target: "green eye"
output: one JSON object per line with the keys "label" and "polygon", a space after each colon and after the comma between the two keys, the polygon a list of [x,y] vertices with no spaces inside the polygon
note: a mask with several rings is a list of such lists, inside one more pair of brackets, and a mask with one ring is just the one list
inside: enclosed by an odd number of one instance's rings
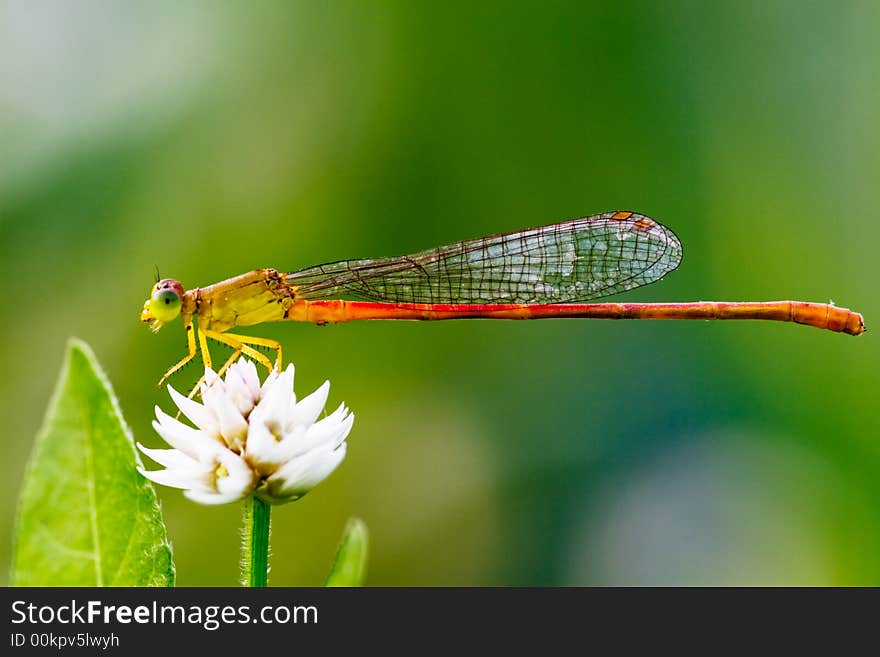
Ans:
{"label": "green eye", "polygon": [[179,314],[181,305],[181,297],[174,289],[161,289],[155,291],[151,297],[151,307],[152,315],[160,321],[167,322],[173,319]]}

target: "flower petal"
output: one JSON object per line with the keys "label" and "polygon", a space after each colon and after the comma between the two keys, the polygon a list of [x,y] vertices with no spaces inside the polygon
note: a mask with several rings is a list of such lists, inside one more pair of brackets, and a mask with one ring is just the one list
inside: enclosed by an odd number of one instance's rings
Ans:
{"label": "flower petal", "polygon": [[263,486],[257,489],[256,494],[267,502],[276,503],[291,501],[303,496],[335,470],[344,458],[346,451],[346,447],[343,443],[337,450],[327,449],[317,449],[309,452],[288,462],[278,470],[275,474],[268,478]]}
{"label": "flower petal", "polygon": [[136,443],[139,450],[155,462],[167,468],[183,468],[196,466],[200,463],[177,449],[153,449],[143,446],[140,442]]}
{"label": "flower petal", "polygon": [[268,390],[264,390],[263,394],[263,398],[260,402],[260,406],[266,418],[275,418],[283,426],[289,408],[293,397],[293,378],[294,372],[292,363],[279,375],[277,379]]}
{"label": "flower petal", "polygon": [[204,381],[207,388],[218,386],[222,389],[225,389],[224,384],[217,373],[211,368],[206,366],[204,374]]}
{"label": "flower petal", "polygon": [[[280,374],[277,370],[273,368],[269,373],[261,388],[261,397],[264,398],[270,388],[273,387],[278,378],[279,378]],[[287,368],[288,370],[293,369],[294,365],[290,363]]]}
{"label": "flower petal", "polygon": [[288,426],[297,425],[307,425],[312,424],[324,408],[329,394],[330,385],[329,381],[325,381],[318,389],[295,404],[288,416],[287,421]]}
{"label": "flower petal", "polygon": [[210,470],[207,472],[199,472],[198,470],[170,469],[148,471],[138,466],[137,470],[143,476],[158,484],[170,487],[182,489],[202,489],[206,487],[206,477],[210,475]]}
{"label": "flower petal", "polygon": [[220,426],[220,432],[221,436],[228,446],[235,451],[241,451],[248,429],[248,423],[239,411],[235,403],[227,396],[217,397],[212,409],[218,417]]}
{"label": "flower petal", "polygon": [[253,417],[255,413],[252,413],[245,448],[245,453],[249,462],[263,475],[272,474],[283,461],[279,457],[279,440],[262,419]]}
{"label": "flower petal", "polygon": [[291,363],[268,388],[264,386],[262,399],[249,418],[251,423],[262,421],[274,433],[281,435],[286,424],[287,415],[293,396],[293,387],[294,369]]}
{"label": "flower petal", "polygon": [[249,465],[239,455],[229,452],[220,455],[219,462],[223,465],[226,470],[226,474],[222,476],[218,475],[215,481],[215,485],[218,491],[222,492],[232,490],[240,490],[246,493],[251,491],[258,478]]}
{"label": "flower petal", "polygon": [[205,432],[194,429],[165,414],[157,405],[155,411],[157,420],[152,423],[154,428],[168,444],[200,462],[205,462],[212,459],[217,450],[223,447],[217,440],[208,436]]}
{"label": "flower petal", "polygon": [[261,389],[257,369],[253,361],[242,358],[237,362],[240,365],[239,372],[251,393],[251,396],[255,403],[259,401],[261,397]]}
{"label": "flower petal", "polygon": [[290,450],[286,455],[286,459],[295,458],[313,449],[326,448],[335,449],[344,441],[350,432],[353,425],[354,415],[350,413],[340,421],[338,411],[332,415],[310,426],[300,440],[290,441]]}
{"label": "flower petal", "polygon": [[[250,362],[240,359],[228,369],[225,380],[227,394],[242,415],[245,416],[252,410],[257,400],[257,398],[252,389],[244,378],[249,373],[245,363]],[[257,386],[257,394],[260,390]]]}
{"label": "flower petal", "polygon": [[[219,403],[218,401],[226,398],[226,390],[225,386],[221,380],[215,379],[214,384],[206,385],[202,388],[202,400],[205,407],[216,417],[215,406]],[[218,421],[218,430],[219,428],[219,419]],[[206,372],[211,371],[206,369]]]}
{"label": "flower petal", "polygon": [[175,404],[182,414],[186,417],[198,428],[209,433],[217,433],[219,428],[216,418],[211,414],[210,410],[203,405],[182,395],[169,385],[167,388],[170,395]]}
{"label": "flower petal", "polygon": [[247,496],[248,492],[230,490],[222,493],[213,491],[206,491],[193,489],[184,491],[184,496],[193,501],[205,505],[219,505],[238,501]]}

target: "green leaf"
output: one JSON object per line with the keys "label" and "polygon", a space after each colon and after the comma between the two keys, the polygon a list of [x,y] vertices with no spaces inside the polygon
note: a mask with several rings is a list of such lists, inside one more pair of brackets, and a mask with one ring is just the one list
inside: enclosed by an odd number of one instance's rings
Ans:
{"label": "green leaf", "polygon": [[362,586],[366,575],[366,568],[368,556],[368,532],[365,523],[358,518],[352,517],[348,522],[344,532],[343,537],[337,552],[336,559],[326,582],[326,587],[347,587]]}
{"label": "green leaf", "polygon": [[88,345],[72,338],[44,423],[38,435],[24,481],[19,505],[11,584],[22,586],[168,586],[174,583],[174,564],[158,502],[151,484],[135,470],[140,461],[110,385]]}

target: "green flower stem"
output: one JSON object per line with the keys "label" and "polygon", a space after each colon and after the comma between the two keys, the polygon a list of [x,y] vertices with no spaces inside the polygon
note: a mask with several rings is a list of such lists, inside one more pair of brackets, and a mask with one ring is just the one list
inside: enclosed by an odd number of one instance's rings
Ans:
{"label": "green flower stem", "polygon": [[245,502],[244,513],[244,523],[242,537],[242,585],[250,587],[266,587],[268,583],[268,563],[271,517],[271,506],[254,496],[250,496]]}

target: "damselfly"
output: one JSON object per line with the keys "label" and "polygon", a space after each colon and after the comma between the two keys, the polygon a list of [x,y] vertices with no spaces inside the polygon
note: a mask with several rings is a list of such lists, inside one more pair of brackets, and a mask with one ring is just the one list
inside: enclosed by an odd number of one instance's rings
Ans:
{"label": "damselfly", "polygon": [[180,314],[188,337],[188,354],[164,373],[159,385],[201,351],[206,366],[212,365],[207,338],[229,345],[234,351],[219,370],[221,374],[242,353],[272,369],[273,363],[255,347],[267,347],[275,351],[275,367],[281,367],[282,349],[278,341],[229,333],[228,329],[275,321],[298,321],[318,324],[381,319],[438,320],[476,318],[495,319],[591,318],[598,319],[744,319],[792,322],[855,335],[865,331],[861,314],[830,304],[795,301],[751,302],[632,303],[583,303],[652,283],[679,266],[683,251],[678,237],[668,228],[644,215],[619,210],[537,228],[459,242],[400,257],[338,261],[283,274],[274,269],[260,269],[204,287],[186,290],[177,279],[158,280],[140,315],[156,331]]}

